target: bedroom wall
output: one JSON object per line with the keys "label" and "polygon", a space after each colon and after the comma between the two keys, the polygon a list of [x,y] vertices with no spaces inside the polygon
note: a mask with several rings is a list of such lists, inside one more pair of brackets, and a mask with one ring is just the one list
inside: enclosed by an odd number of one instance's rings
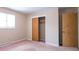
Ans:
{"label": "bedroom wall", "polygon": [[0,45],[4,44],[5,43],[17,40],[19,40],[23,38],[25,38],[26,34],[25,21],[26,23],[26,16],[25,15],[11,10],[4,8],[0,8],[0,12],[11,13],[9,14],[14,14],[16,18],[15,23],[16,21],[16,28],[14,29],[0,29]]}
{"label": "bedroom wall", "polygon": [[[32,40],[32,17],[36,17],[45,16],[46,18],[46,22],[45,27],[46,25],[45,30],[46,28],[45,33],[46,33],[45,36],[46,40],[45,38],[46,42],[46,43],[57,46],[59,46],[59,29],[58,25],[59,27],[58,22],[58,8],[54,7],[55,8],[46,8],[33,13],[28,15],[26,24],[27,34],[26,33],[27,39]],[[28,27],[28,25],[29,25],[29,26]]]}

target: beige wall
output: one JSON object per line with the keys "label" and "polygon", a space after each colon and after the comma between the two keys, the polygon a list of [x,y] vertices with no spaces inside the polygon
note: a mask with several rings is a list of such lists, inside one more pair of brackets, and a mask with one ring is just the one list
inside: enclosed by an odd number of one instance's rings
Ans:
{"label": "beige wall", "polygon": [[0,12],[4,12],[8,13],[13,14],[16,16],[16,28],[14,29],[0,29],[0,45],[6,43],[4,42],[8,42],[22,39],[23,38],[25,38],[26,34],[26,30],[25,26],[26,28],[25,24],[26,20],[26,16],[23,15],[25,14],[23,14],[9,10],[5,8],[0,8]]}
{"label": "beige wall", "polygon": [[39,16],[37,17],[44,16],[46,17],[46,23],[45,26],[46,24],[45,30],[46,28],[46,34],[45,39],[46,37],[46,43],[51,44],[57,46],[59,45],[59,35],[58,37],[59,33],[59,32],[58,28],[59,30],[58,25],[59,27],[58,22],[58,8],[46,8],[44,9],[39,11],[28,15],[26,24],[27,34],[26,33],[27,39],[32,40],[32,17]]}

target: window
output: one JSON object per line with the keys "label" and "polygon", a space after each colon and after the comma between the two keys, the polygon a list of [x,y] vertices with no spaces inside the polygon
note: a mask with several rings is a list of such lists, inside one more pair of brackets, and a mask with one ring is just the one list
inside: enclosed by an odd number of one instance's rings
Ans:
{"label": "window", "polygon": [[0,28],[15,28],[15,15],[8,14],[0,12]]}

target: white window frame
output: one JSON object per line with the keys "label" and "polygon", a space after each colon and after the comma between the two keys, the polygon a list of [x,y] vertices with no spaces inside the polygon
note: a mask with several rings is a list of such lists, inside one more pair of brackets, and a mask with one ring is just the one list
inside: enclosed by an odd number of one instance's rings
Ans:
{"label": "white window frame", "polygon": [[[1,27],[0,25],[0,29],[15,29],[15,16],[16,15],[7,13],[1,12],[0,13],[1,13],[5,14],[6,20],[5,18],[5,23],[6,23],[4,27]],[[8,18],[9,17],[12,16],[14,17],[13,23],[14,21],[13,26],[12,26],[8,25],[11,23],[10,22]]]}

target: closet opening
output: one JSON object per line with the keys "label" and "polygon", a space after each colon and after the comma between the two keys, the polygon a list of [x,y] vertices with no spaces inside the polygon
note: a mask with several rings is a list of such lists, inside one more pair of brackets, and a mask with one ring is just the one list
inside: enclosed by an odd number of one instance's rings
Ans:
{"label": "closet opening", "polygon": [[45,42],[45,16],[41,16],[43,17],[38,17],[32,18],[32,40],[35,41]]}
{"label": "closet opening", "polygon": [[45,42],[45,17],[39,17],[39,41],[44,42]]}

